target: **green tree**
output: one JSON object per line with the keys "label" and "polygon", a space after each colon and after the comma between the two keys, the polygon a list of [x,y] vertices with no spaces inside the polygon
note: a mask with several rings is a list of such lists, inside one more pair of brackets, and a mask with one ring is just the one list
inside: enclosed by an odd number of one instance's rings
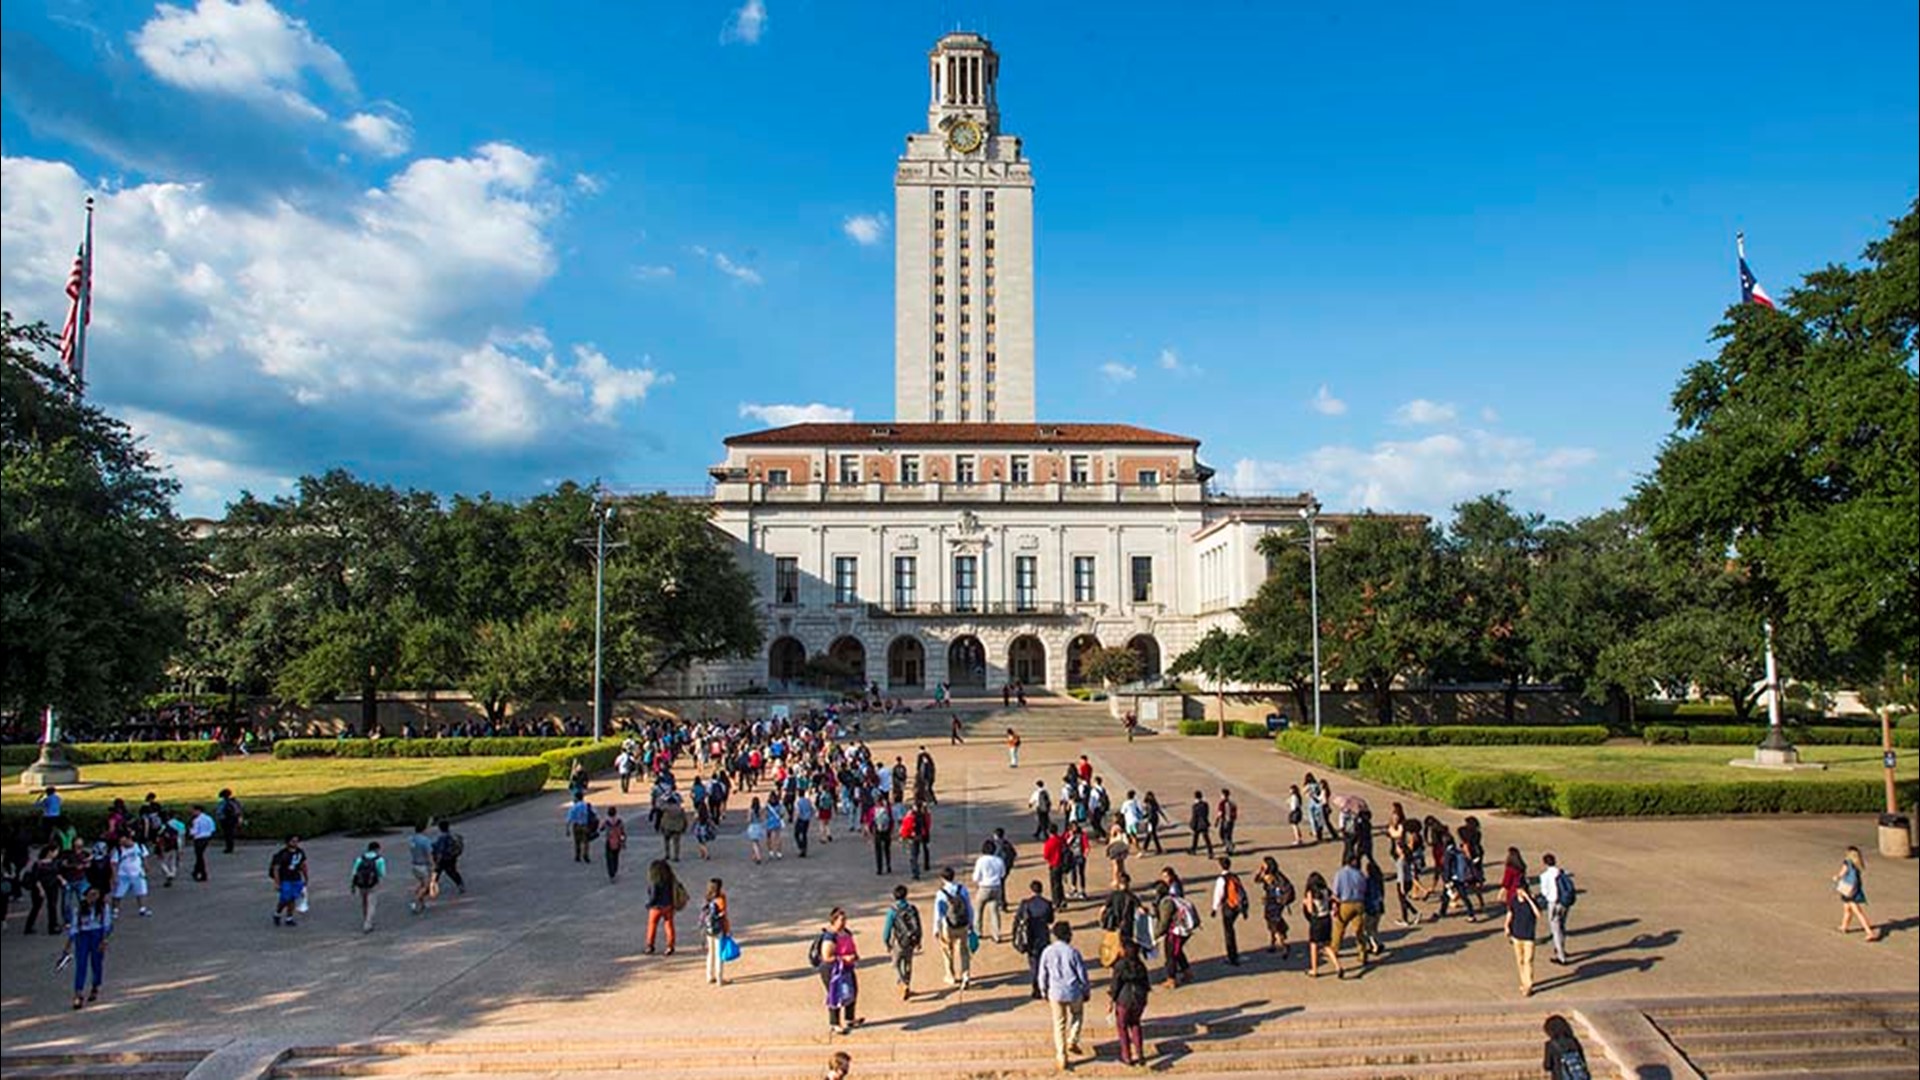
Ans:
{"label": "green tree", "polygon": [[1920,646],[1920,382],[1916,376],[1915,330],[1920,324],[1920,212],[1911,207],[1887,238],[1868,245],[1860,268],[1830,266],[1807,276],[1776,311],[1753,305],[1737,305],[1714,332],[1719,354],[1690,366],[1672,397],[1677,427],[1660,451],[1656,470],[1633,497],[1661,548],[1690,563],[1737,555],[1742,608],[1774,620],[1795,674],[1807,678],[1876,670],[1889,658],[1912,658]]}
{"label": "green tree", "polygon": [[1497,680],[1503,684],[1503,718],[1514,721],[1518,688],[1534,674],[1529,650],[1527,608],[1544,519],[1541,515],[1516,513],[1503,490],[1458,505],[1445,541],[1445,552],[1459,586],[1457,655],[1451,658],[1450,674],[1470,680]]}
{"label": "green tree", "polygon": [[1176,676],[1196,671],[1214,683],[1218,707],[1218,735],[1224,737],[1226,733],[1224,685],[1229,682],[1251,682],[1255,673],[1257,645],[1247,633],[1231,633],[1216,626],[1173,661],[1168,673]]}
{"label": "green tree", "polygon": [[1456,589],[1441,558],[1438,535],[1430,527],[1409,525],[1368,514],[1354,519],[1345,535],[1325,548],[1320,558],[1323,669],[1333,681],[1355,684],[1373,698],[1380,723],[1393,723],[1393,694],[1397,682],[1431,674],[1437,663],[1459,647],[1459,633],[1454,611]]}
{"label": "green tree", "polygon": [[65,373],[48,360],[56,345],[44,324],[17,325],[9,314],[0,313],[0,598],[0,638],[7,643],[0,664],[0,708],[30,723],[51,705],[79,727],[115,719],[161,683],[170,654],[183,637],[185,618],[176,586],[190,563],[189,545],[171,504],[178,485],[160,470],[124,424],[78,399]]}
{"label": "green tree", "polygon": [[1648,621],[1658,615],[1661,601],[1655,552],[1644,531],[1625,511],[1612,510],[1568,524],[1554,523],[1543,526],[1521,626],[1530,666],[1537,677],[1577,691],[1592,701],[1609,703],[1623,726],[1632,720],[1635,699],[1650,688],[1652,680],[1631,673],[1629,665],[1600,662],[1608,649],[1633,640]]}
{"label": "green tree", "polygon": [[1089,650],[1082,658],[1082,670],[1084,678],[1109,687],[1128,684],[1140,678],[1142,667],[1140,657],[1132,649],[1122,646],[1104,646]]}
{"label": "green tree", "polygon": [[1312,709],[1313,671],[1310,562],[1304,524],[1296,529],[1282,529],[1267,533],[1259,540],[1259,549],[1267,561],[1268,575],[1251,601],[1238,611],[1251,645],[1246,681],[1269,686],[1288,686],[1293,694],[1298,718],[1310,717]]}

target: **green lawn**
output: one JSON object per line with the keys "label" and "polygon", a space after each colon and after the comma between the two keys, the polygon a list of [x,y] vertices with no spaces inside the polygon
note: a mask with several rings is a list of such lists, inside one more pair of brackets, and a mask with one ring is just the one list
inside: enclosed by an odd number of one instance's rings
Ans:
{"label": "green lawn", "polygon": [[[191,803],[201,802],[211,810],[222,787],[230,787],[250,811],[350,788],[402,788],[474,770],[476,758],[350,759],[321,758],[277,760],[265,755],[203,763],[126,763],[81,766],[82,781],[92,786],[62,792],[71,814],[97,807],[102,814],[115,797],[125,799],[129,807],[137,807],[148,792],[156,792],[163,805],[184,812]],[[0,772],[0,808],[11,815],[29,812],[34,793],[20,788],[17,767]]]}
{"label": "green lawn", "polygon": [[[1635,743],[1589,747],[1390,747],[1393,755],[1438,761],[1460,769],[1489,772],[1526,771],[1550,781],[1573,780],[1647,782],[1758,780],[1790,782],[1854,779],[1879,779],[1883,774],[1880,749],[1872,747],[1844,746],[1801,746],[1802,760],[1828,764],[1827,770],[1781,771],[1736,769],[1727,765],[1730,760],[1751,756],[1748,748],[1724,746],[1649,746]],[[1900,777],[1914,778],[1920,756],[1908,751],[1901,753]]]}

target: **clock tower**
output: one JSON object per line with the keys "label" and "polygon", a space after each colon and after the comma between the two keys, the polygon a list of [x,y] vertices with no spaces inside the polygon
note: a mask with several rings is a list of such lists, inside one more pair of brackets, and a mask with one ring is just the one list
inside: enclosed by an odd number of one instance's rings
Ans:
{"label": "clock tower", "polygon": [[940,39],[929,54],[930,98],[927,131],[910,134],[896,169],[896,418],[904,422],[1032,422],[1035,418],[1033,313],[1032,174],[1019,138],[1001,132],[997,96],[998,56],[987,38],[958,31]]}

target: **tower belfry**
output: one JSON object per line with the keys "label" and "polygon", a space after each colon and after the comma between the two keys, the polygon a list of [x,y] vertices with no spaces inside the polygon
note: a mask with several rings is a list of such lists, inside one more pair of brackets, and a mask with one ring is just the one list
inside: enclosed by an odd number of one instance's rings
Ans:
{"label": "tower belfry", "polygon": [[896,418],[908,422],[1031,422],[1034,418],[1032,172],[1018,138],[1001,132],[997,86],[999,58],[988,39],[968,31],[943,36],[929,53],[928,130],[911,134],[896,168]]}

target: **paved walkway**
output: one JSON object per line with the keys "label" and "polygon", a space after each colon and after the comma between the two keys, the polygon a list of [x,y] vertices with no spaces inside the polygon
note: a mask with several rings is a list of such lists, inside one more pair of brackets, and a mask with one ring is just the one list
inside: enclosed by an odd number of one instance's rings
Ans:
{"label": "paved walkway", "polygon": [[[56,943],[20,935],[20,914],[8,921],[0,966],[0,1039],[13,1054],[37,1048],[213,1045],[244,1038],[290,1043],[606,1033],[610,1024],[719,1035],[817,1033],[825,1027],[819,982],[803,967],[807,936],[833,904],[845,905],[865,955],[862,1005],[870,1026],[849,1040],[955,1035],[963,1022],[1022,1026],[1044,1039],[1045,1015],[1025,995],[1023,962],[1006,946],[982,945],[970,992],[942,989],[937,953],[921,956],[915,985],[928,995],[904,1005],[893,991],[879,941],[880,914],[899,875],[876,877],[868,848],[856,838],[815,845],[813,857],[752,866],[736,825],[709,865],[690,857],[678,867],[696,896],[708,875],[726,879],[744,955],[724,988],[705,986],[691,910],[677,956],[644,955],[645,794],[622,800],[610,782],[593,793],[643,817],[620,881],[609,885],[602,868],[571,863],[558,791],[461,822],[471,891],[415,918],[404,910],[404,836],[386,838],[397,882],[386,891],[377,932],[361,935],[347,890],[348,862],[364,841],[334,836],[309,843],[316,869],[312,915],[296,929],[272,927],[267,840],[213,859],[213,883],[155,890],[155,919],[126,919],[109,949],[107,990],[98,1006],[70,1011],[67,976],[52,972]],[[1835,933],[1839,913],[1828,880],[1846,843],[1873,850],[1873,820],[1852,817],[1616,822],[1514,819],[1483,814],[1490,853],[1517,844],[1533,864],[1549,849],[1576,872],[1583,894],[1573,920],[1573,967],[1541,964],[1533,1007],[1545,1011],[1633,998],[1823,990],[1920,992],[1920,865],[1869,855],[1870,910],[1889,935],[1878,945]],[[1055,788],[1067,762],[1087,751],[1118,802],[1128,787],[1153,788],[1178,820],[1193,791],[1232,787],[1242,807],[1240,864],[1249,878],[1259,855],[1274,854],[1297,883],[1313,868],[1331,873],[1337,848],[1289,848],[1281,799],[1308,767],[1256,742],[1161,736],[1130,744],[1119,738],[1027,743],[1015,771],[998,744],[933,745],[942,778],[933,840],[938,859],[963,868],[994,825],[1005,826],[1022,851],[1011,881],[1022,891],[1039,861],[1024,800],[1036,778]],[[1304,1010],[1518,1003],[1512,960],[1497,923],[1454,920],[1386,933],[1387,961],[1357,978],[1308,980],[1300,947],[1286,960],[1260,951],[1242,923],[1250,963],[1236,971],[1221,964],[1217,920],[1208,920],[1194,948],[1200,980],[1173,993],[1157,992],[1149,1015],[1202,1012],[1256,1025]],[[1205,858],[1186,856],[1184,830],[1174,829],[1166,858],[1145,859],[1141,872],[1169,864],[1191,879],[1205,874]],[[1389,801],[1457,822],[1459,813],[1349,781],[1384,816]],[[1096,902],[1069,911],[1078,930],[1092,926]],[[932,882],[913,886],[930,920]],[[915,743],[877,745],[911,761]],[[1105,862],[1096,855],[1089,884],[1105,883]],[[1097,933],[1077,939],[1092,952]]]}

